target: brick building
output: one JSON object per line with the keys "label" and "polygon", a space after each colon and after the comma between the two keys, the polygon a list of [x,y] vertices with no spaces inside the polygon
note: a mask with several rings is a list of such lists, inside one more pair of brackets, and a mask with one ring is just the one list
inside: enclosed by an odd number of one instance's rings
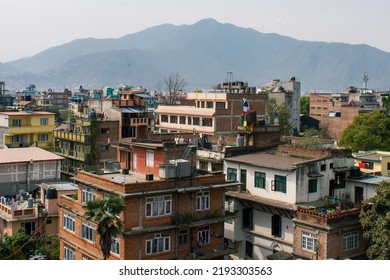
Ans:
{"label": "brick building", "polygon": [[226,183],[223,175],[205,176],[167,179],[163,180],[155,177],[151,180],[145,180],[145,174],[134,173],[124,174],[97,175],[80,171],[74,179],[78,186],[78,195],[76,200],[74,196],[61,196],[59,200],[60,214],[62,221],[59,231],[60,243],[60,259],[101,259],[102,255],[98,243],[99,236],[95,234],[96,224],[84,218],[84,205],[88,200],[103,199],[108,196],[117,195],[121,196],[125,199],[126,210],[119,215],[125,226],[121,235],[113,241],[110,259],[139,259],[220,259],[230,253],[224,246],[224,220],[233,218],[225,215],[224,206],[224,198],[225,188],[236,186],[237,182]]}

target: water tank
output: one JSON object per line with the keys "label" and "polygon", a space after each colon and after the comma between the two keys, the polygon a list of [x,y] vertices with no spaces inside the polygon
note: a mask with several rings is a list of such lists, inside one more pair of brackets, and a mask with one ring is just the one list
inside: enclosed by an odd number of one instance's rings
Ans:
{"label": "water tank", "polygon": [[244,143],[244,139],[243,136],[238,135],[237,137],[236,146],[239,147],[243,147]]}
{"label": "water tank", "polygon": [[57,190],[54,188],[48,188],[46,191],[46,199],[56,199],[57,197]]}
{"label": "water tank", "polygon": [[129,174],[129,169],[125,168],[122,169],[122,174],[127,175]]}
{"label": "water tank", "polygon": [[360,173],[360,168],[356,166],[352,166],[354,167],[351,167],[350,173],[350,177],[356,178],[360,177],[361,171]]}
{"label": "water tank", "polygon": [[27,201],[27,208],[32,208],[33,206],[33,198],[29,198]]}

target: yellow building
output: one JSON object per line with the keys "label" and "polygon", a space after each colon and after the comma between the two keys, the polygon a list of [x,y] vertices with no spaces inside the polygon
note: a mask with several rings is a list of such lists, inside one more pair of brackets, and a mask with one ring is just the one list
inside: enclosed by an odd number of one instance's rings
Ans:
{"label": "yellow building", "polygon": [[17,111],[19,112],[0,112],[0,148],[4,148],[29,147],[33,146],[42,148],[49,151],[54,151],[53,144],[53,131],[55,127],[55,113],[41,112]]}
{"label": "yellow building", "polygon": [[362,172],[371,174],[375,175],[386,176],[390,176],[390,152],[382,151],[370,151],[368,152],[362,152],[354,154],[355,161],[355,165],[359,167]]}

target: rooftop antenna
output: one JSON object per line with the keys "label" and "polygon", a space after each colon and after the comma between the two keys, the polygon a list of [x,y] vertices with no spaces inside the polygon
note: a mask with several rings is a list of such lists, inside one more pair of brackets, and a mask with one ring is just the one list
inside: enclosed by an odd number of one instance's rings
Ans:
{"label": "rooftop antenna", "polygon": [[367,83],[369,79],[368,77],[368,73],[366,72],[364,72],[363,75],[363,83],[364,81],[363,87],[366,92],[367,90]]}
{"label": "rooftop antenna", "polygon": [[229,83],[233,82],[233,72],[227,72],[227,82],[231,82]]}

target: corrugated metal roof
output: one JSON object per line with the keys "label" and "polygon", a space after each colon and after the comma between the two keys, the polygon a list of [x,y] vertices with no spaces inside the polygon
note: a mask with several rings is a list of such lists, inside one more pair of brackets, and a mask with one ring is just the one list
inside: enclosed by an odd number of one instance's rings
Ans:
{"label": "corrugated metal roof", "polygon": [[121,108],[121,111],[124,113],[141,113],[144,111],[140,109],[135,107],[123,107],[125,108]]}

